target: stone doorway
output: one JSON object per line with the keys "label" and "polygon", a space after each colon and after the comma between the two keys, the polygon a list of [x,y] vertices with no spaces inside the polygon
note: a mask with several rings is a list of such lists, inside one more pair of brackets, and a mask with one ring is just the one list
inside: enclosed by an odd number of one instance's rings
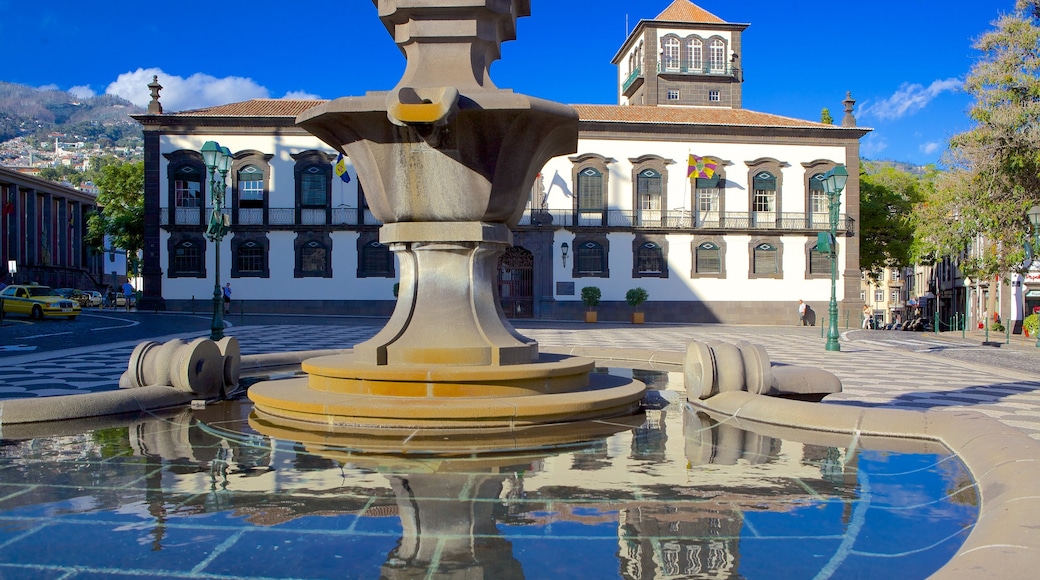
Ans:
{"label": "stone doorway", "polygon": [[507,249],[499,259],[498,268],[498,282],[499,294],[504,314],[509,318],[534,318],[534,256],[531,252],[521,247],[514,246]]}

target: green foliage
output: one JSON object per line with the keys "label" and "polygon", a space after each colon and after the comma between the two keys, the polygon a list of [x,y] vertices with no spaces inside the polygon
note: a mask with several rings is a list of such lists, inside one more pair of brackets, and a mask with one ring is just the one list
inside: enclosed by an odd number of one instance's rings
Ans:
{"label": "green foliage", "polygon": [[914,212],[918,228],[915,252],[920,255],[947,256],[966,255],[961,269],[972,278],[1002,276],[1024,268],[1024,243],[1030,239],[1032,227],[1025,215],[1029,208],[1040,203],[1040,80],[1040,29],[1037,25],[1037,2],[1018,0],[1015,13],[1002,15],[994,24],[995,28],[978,39],[974,45],[982,54],[966,78],[965,88],[975,99],[968,113],[975,125],[969,130],[953,137],[944,163],[951,169],[936,179],[934,188]]}
{"label": "green foliage", "polygon": [[1036,336],[1040,330],[1040,315],[1034,313],[1025,317],[1022,324],[1024,329],[1028,332],[1030,336]]}
{"label": "green foliage", "polygon": [[637,307],[643,303],[648,299],[648,292],[640,286],[627,291],[626,296],[626,302],[633,307]]}
{"label": "green foliage", "polygon": [[600,303],[601,297],[601,291],[598,287],[592,286],[586,286],[581,289],[581,298],[584,305],[589,308],[594,308]]}
{"label": "green foliage", "polygon": [[130,457],[134,455],[129,438],[129,427],[115,427],[117,428],[99,429],[90,433],[91,438],[100,448],[100,453],[103,458],[122,457]]}
{"label": "green foliage", "polygon": [[912,263],[911,253],[914,237],[914,223],[911,218],[914,205],[921,200],[922,177],[886,164],[864,162],[860,180],[860,268],[876,281],[887,267],[903,267]]}
{"label": "green foliage", "polygon": [[97,201],[101,211],[88,217],[87,243],[99,251],[104,250],[104,236],[111,236],[113,246],[125,249],[129,258],[131,272],[136,274],[138,266],[136,256],[143,247],[144,233],[144,175],[143,162],[106,165],[100,168],[100,174],[95,182],[99,189]]}
{"label": "green foliage", "polygon": [[821,118],[820,122],[824,124],[830,125],[834,125],[834,120],[828,108],[824,107],[821,112]]}
{"label": "green foliage", "polygon": [[990,330],[994,332],[998,332],[1002,333],[1006,331],[1005,326],[1000,322],[993,322],[990,327]]}

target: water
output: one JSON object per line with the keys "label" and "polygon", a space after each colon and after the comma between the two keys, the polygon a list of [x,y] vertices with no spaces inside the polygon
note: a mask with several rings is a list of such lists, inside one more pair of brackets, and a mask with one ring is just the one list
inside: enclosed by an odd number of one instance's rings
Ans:
{"label": "water", "polygon": [[839,446],[812,442],[819,436],[777,438],[721,424],[687,406],[675,386],[678,374],[655,371],[633,371],[652,386],[645,415],[621,421],[542,429],[504,443],[501,452],[477,457],[462,447],[449,455],[440,436],[435,454],[414,446],[408,454],[364,453],[338,438],[312,438],[305,443],[269,437],[244,402],[229,402],[199,411],[95,422],[81,433],[74,424],[54,427],[70,434],[30,437],[34,427],[19,433],[6,426],[0,456],[0,578],[487,578],[924,578],[950,560],[978,518],[978,500],[971,476],[958,460],[937,444],[850,440]]}

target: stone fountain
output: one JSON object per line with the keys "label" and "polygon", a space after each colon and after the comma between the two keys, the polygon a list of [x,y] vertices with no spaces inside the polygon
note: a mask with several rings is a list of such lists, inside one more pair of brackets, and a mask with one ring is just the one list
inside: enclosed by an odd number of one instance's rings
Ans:
{"label": "stone fountain", "polygon": [[400,290],[396,308],[385,328],[369,341],[357,345],[351,353],[310,359],[301,365],[307,377],[256,384],[248,391],[259,417],[278,422],[354,427],[506,428],[625,415],[635,411],[646,387],[641,382],[591,375],[592,359],[540,353],[536,342],[519,334],[504,317],[497,290],[497,259],[511,244],[511,231],[524,212],[533,181],[549,159],[577,151],[578,116],[571,107],[496,88],[489,76],[490,63],[499,58],[501,43],[515,38],[517,18],[530,15],[530,0],[459,0],[444,4],[422,0],[374,0],[380,18],[408,61],[402,77],[393,90],[337,99],[302,113],[296,123],[353,160],[373,214],[383,223],[379,239],[396,253],[400,266]]}

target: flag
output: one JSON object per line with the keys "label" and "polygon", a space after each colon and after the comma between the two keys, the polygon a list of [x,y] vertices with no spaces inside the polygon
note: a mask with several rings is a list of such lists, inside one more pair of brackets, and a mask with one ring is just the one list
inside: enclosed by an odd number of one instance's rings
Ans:
{"label": "flag", "polygon": [[334,165],[334,171],[335,175],[341,178],[344,183],[350,183],[350,177],[347,168],[346,161],[342,154],[339,154],[336,159]]}
{"label": "flag", "polygon": [[715,173],[718,163],[713,159],[706,157],[701,157],[691,154],[689,155],[687,176],[690,177],[704,179],[711,179]]}

